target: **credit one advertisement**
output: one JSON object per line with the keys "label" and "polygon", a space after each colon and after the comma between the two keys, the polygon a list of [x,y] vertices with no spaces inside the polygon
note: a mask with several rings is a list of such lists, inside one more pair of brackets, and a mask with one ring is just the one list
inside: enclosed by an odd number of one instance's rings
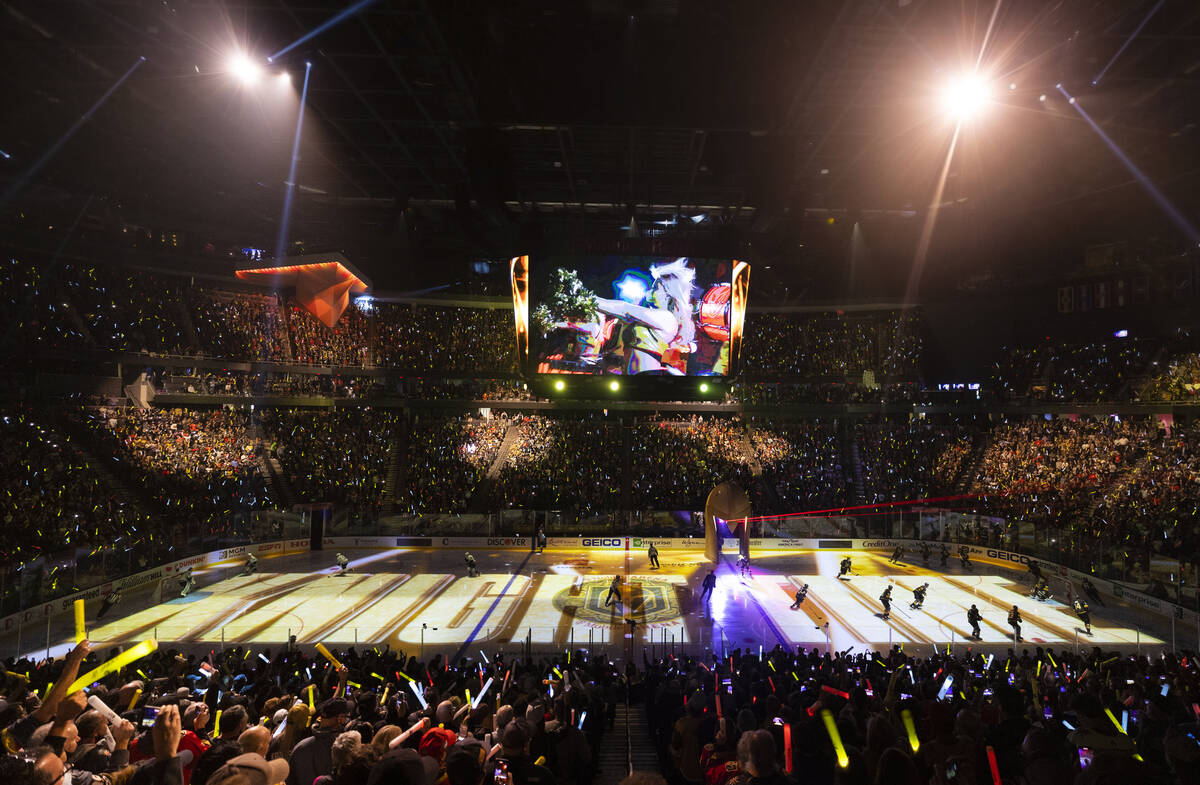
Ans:
{"label": "credit one advertisement", "polygon": [[[577,374],[603,376],[652,376],[725,377],[735,375],[748,291],[749,265],[735,260],[682,257],[596,255],[592,256],[550,256],[529,263],[527,300],[514,298],[514,307],[518,312],[518,334],[526,324],[533,369],[539,374]],[[523,308],[528,315],[527,322],[520,313]]]}

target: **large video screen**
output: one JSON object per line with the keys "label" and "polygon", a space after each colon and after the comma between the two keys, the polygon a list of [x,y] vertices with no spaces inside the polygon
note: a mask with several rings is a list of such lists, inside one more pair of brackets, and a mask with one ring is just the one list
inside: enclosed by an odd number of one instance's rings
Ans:
{"label": "large video screen", "polygon": [[554,374],[692,376],[732,376],[744,312],[748,266],[737,261],[681,257],[615,256],[543,257],[531,265],[528,293],[530,347],[537,373]]}

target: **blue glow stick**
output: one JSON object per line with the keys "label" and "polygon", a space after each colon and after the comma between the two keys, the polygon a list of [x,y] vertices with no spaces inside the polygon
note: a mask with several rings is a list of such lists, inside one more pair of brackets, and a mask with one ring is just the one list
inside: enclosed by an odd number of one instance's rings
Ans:
{"label": "blue glow stick", "polygon": [[480,702],[492,684],[494,679],[490,677],[486,682],[480,692],[472,702],[471,707],[473,709],[477,708]]}
{"label": "blue glow stick", "polygon": [[416,696],[421,705],[423,711],[428,708],[428,704],[419,690],[414,681],[410,681],[408,684],[412,691]]}
{"label": "blue glow stick", "polygon": [[938,695],[938,700],[944,700],[946,696],[950,691],[953,685],[953,675],[948,675],[944,681]]}

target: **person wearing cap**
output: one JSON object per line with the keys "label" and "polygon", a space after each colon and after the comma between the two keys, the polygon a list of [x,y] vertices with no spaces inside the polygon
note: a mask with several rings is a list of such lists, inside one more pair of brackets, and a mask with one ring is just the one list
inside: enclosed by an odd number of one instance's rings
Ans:
{"label": "person wearing cap", "polygon": [[224,763],[208,780],[213,785],[279,785],[287,780],[290,768],[287,761],[279,759],[269,761],[257,753],[246,753],[237,756]]}
{"label": "person wearing cap", "polygon": [[531,736],[526,722],[518,719],[510,721],[505,727],[501,737],[501,754],[498,759],[507,763],[508,771],[512,773],[513,785],[556,785],[555,775],[546,767],[534,762],[529,752]]}
{"label": "person wearing cap", "polygon": [[288,776],[288,785],[310,785],[317,777],[332,773],[332,763],[331,748],[338,735],[342,731],[348,720],[349,708],[348,702],[342,698],[331,698],[322,703],[318,710],[318,720],[312,735],[296,744],[291,754],[291,770]]}

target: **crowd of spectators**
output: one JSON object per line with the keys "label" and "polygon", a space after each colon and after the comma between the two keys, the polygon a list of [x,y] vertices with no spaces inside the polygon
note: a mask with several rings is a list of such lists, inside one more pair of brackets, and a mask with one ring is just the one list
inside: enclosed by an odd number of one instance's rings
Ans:
{"label": "crowd of spectators", "polygon": [[[7,660],[0,717],[7,746],[0,758],[0,780],[17,785],[50,785],[68,778],[73,785],[340,785],[347,783],[383,785],[591,785],[598,774],[628,785],[799,785],[953,785],[958,782],[1041,785],[1143,782],[1149,785],[1192,785],[1200,781],[1200,727],[1191,709],[1200,694],[1192,653],[1126,656],[1096,648],[1081,651],[1023,648],[993,655],[974,651],[913,656],[897,647],[880,651],[735,650],[726,658],[679,657],[618,661],[599,655],[510,656],[499,650],[448,662],[439,654],[426,662],[385,646],[335,651],[340,668],[293,646],[253,653],[239,646],[198,654],[162,649],[90,684],[87,695],[69,689],[78,676],[103,662],[85,640],[59,661]],[[600,753],[605,745],[626,743],[615,721],[621,704],[644,715],[658,765],[608,771]]]}
{"label": "crowd of spectators", "polygon": [[186,294],[201,353],[208,356],[237,360],[283,361],[289,358],[286,327],[277,298],[272,295],[261,295],[192,288]]}
{"label": "crowd of spectators", "polygon": [[374,362],[370,320],[362,310],[354,306],[346,308],[332,330],[295,302],[289,302],[285,309],[292,342],[293,358],[296,363],[329,366],[365,366]]}
{"label": "crowd of spectators", "polygon": [[853,504],[851,490],[843,463],[841,434],[838,421],[812,420],[760,425],[754,424],[748,429],[755,454],[762,468],[762,479],[774,489],[779,501],[779,512],[813,509],[826,509]]}
{"label": "crowd of spectators", "polygon": [[879,312],[764,313],[752,311],[747,318],[743,348],[743,366],[768,375],[843,379],[862,376],[867,370],[882,378],[916,376],[921,351],[920,316],[916,311],[883,311]]}
{"label": "crowd of spectators", "polygon": [[269,441],[268,452],[279,461],[300,501],[312,503],[332,502],[350,507],[359,520],[371,521],[377,519],[381,511],[386,488],[389,459],[403,423],[400,411],[365,407],[347,406],[331,410],[283,409],[260,409],[264,438]]}
{"label": "crowd of spectators", "polygon": [[464,513],[477,487],[497,458],[508,424],[506,420],[463,417],[457,418],[440,418],[423,416],[414,420],[407,437],[406,480],[403,495],[397,498],[397,508],[408,512],[451,513]]}
{"label": "crowd of spectators", "polygon": [[961,462],[965,447],[969,452],[970,439],[956,422],[949,422],[936,425],[922,419],[885,419],[856,423],[854,437],[863,489],[863,503],[876,503],[925,498],[950,491],[958,466],[954,456]]}
{"label": "crowd of spectators", "polygon": [[420,372],[439,371],[451,372],[508,374],[517,371],[512,311],[503,309],[463,308],[396,304],[377,304],[374,310],[379,365]]}
{"label": "crowd of spectators", "polygon": [[702,510],[709,491],[723,482],[731,481],[745,489],[755,483],[751,466],[753,456],[741,423],[729,418],[693,416],[683,419],[662,419],[640,422],[633,426],[630,458],[631,496],[638,508],[673,510]]}
{"label": "crowd of spectators", "polygon": [[616,510],[622,508],[623,466],[622,432],[620,426],[610,423],[602,414],[588,417],[565,419],[537,416],[523,416],[515,419],[515,438],[494,485],[495,498],[501,508],[574,511],[583,516],[591,512]]}

